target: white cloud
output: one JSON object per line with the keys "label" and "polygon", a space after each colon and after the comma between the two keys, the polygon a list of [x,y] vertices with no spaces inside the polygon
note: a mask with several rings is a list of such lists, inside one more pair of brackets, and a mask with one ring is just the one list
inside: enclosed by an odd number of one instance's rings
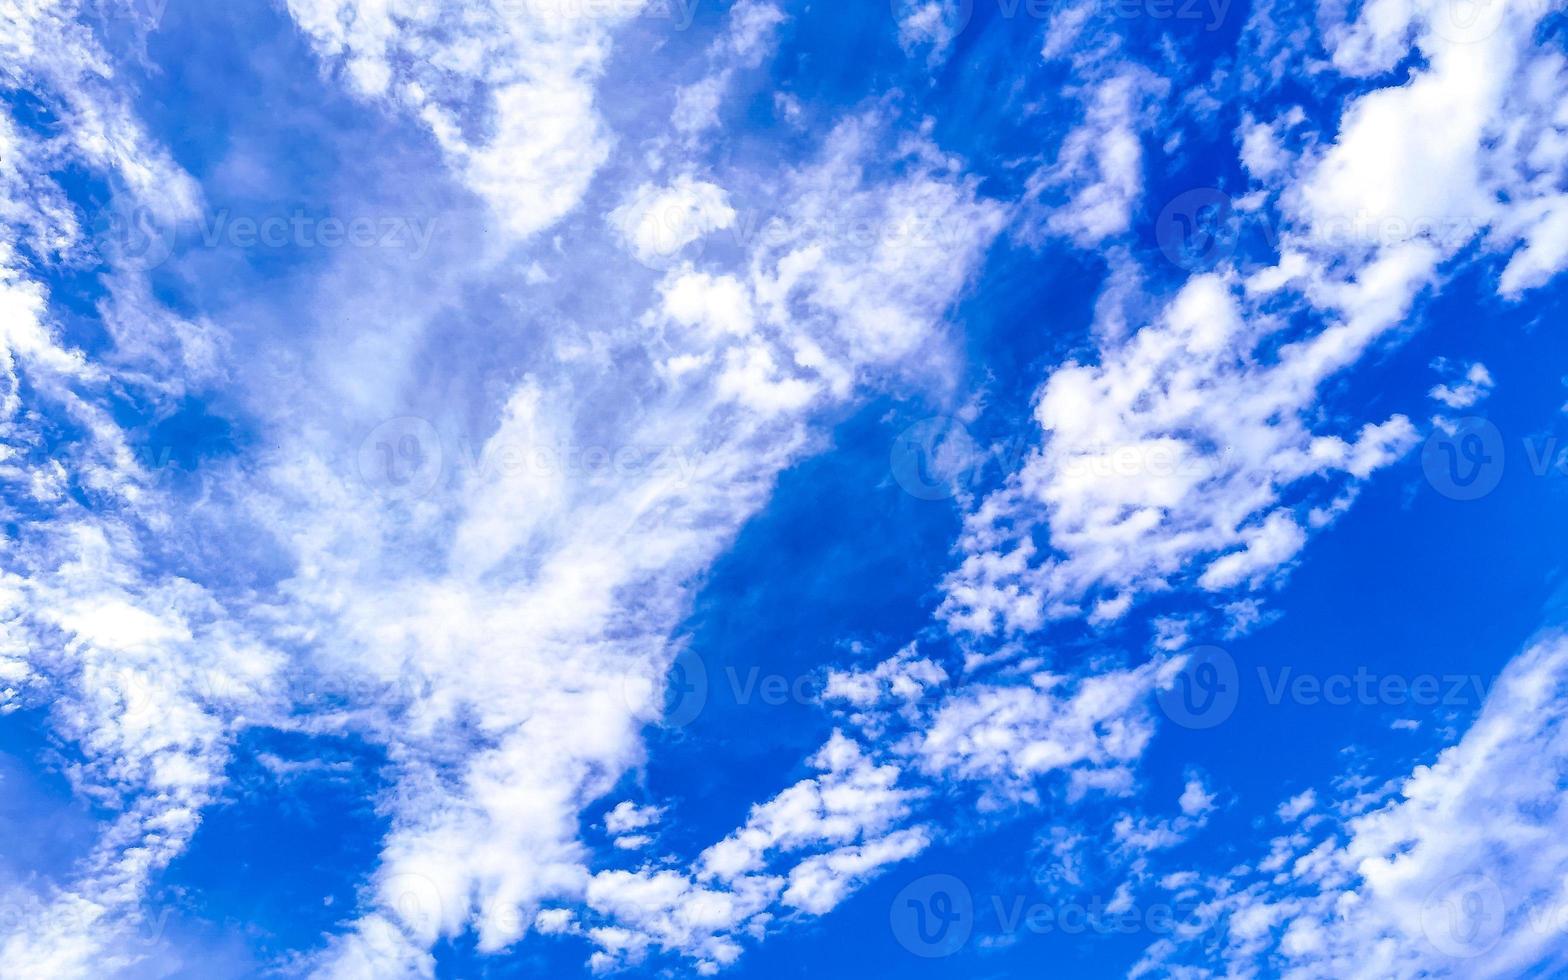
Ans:
{"label": "white cloud", "polygon": [[1279,818],[1287,823],[1296,821],[1316,806],[1317,802],[1316,791],[1308,789],[1282,804],[1277,811]]}
{"label": "white cloud", "polygon": [[1201,817],[1206,815],[1214,808],[1216,798],[1201,779],[1189,778],[1179,802],[1183,814],[1189,817]]}
{"label": "white cloud", "polygon": [[647,828],[657,823],[664,814],[663,808],[648,806],[639,806],[631,801],[623,801],[610,811],[604,819],[605,828],[612,836]]}
{"label": "white cloud", "polygon": [[609,220],[630,251],[642,262],[656,266],[667,264],[687,246],[710,234],[733,226],[736,216],[725,191],[717,185],[683,175],[666,187],[642,186],[624,203],[609,215]]}
{"label": "white cloud", "polygon": [[1144,162],[1141,135],[1156,119],[1150,103],[1163,97],[1169,85],[1145,69],[1123,66],[1118,73],[1096,84],[1089,95],[1083,121],[1064,139],[1054,164],[1031,176],[1027,193],[1031,199],[1065,194],[1067,202],[1050,210],[1045,223],[1052,233],[1070,238],[1079,246],[1088,249],[1129,230],[1133,213],[1142,195]]}
{"label": "white cloud", "polygon": [[[638,15],[643,2],[581,5],[520,3],[473,5],[423,0],[288,0],[288,11],[324,57],[341,66],[354,90],[365,97],[399,104],[427,127],[462,180],[490,205],[501,227],[520,240],[551,227],[579,204],[596,172],[610,157],[611,137],[595,106],[595,86],[609,56],[613,29]],[[476,86],[493,122],[476,134],[464,122],[470,86]]]}
{"label": "white cloud", "polygon": [[[1275,855],[1258,867],[1267,877],[1210,881],[1213,897],[1202,904],[1198,923],[1185,941],[1157,944],[1147,955],[1139,973],[1213,967],[1246,976],[1264,968],[1288,977],[1515,976],[1562,969],[1568,958],[1563,936],[1568,848],[1563,842],[1568,823],[1558,788],[1568,742],[1568,641],[1555,635],[1539,641],[1506,667],[1469,732],[1430,764],[1418,766],[1398,785],[1396,797],[1371,809],[1357,804],[1352,817],[1315,838],[1302,834],[1276,841]],[[1278,808],[1281,819],[1294,823],[1316,807],[1316,793],[1309,789]],[[1203,952],[1223,916],[1230,924],[1214,957]]]}
{"label": "white cloud", "polygon": [[1073,801],[1092,789],[1123,795],[1132,788],[1131,767],[1153,736],[1152,693],[1169,685],[1180,663],[1158,661],[1130,670],[1114,670],[1077,678],[1040,673],[1021,686],[973,684],[943,701],[914,742],[916,759],[924,773],[946,779],[980,781],[987,786],[986,799],[992,804],[1009,800],[1038,801],[1037,777],[1064,770],[1069,777],[1069,799]]}
{"label": "white cloud", "polygon": [[796,783],[771,800],[753,808],[744,826],[703,852],[691,871],[606,871],[595,875],[587,891],[587,905],[608,923],[587,932],[602,950],[595,957],[600,969],[639,963],[650,948],[679,953],[698,962],[699,970],[731,965],[742,953],[741,940],[762,937],[775,917],[784,911],[823,916],[884,867],[920,853],[930,842],[925,828],[901,827],[921,793],[900,787],[900,769],[874,763],[854,741],[837,732],[809,762],[822,774]]}
{"label": "white cloud", "polygon": [[[1460,410],[1472,408],[1488,396],[1496,383],[1485,366],[1477,361],[1462,371],[1460,380],[1437,385],[1429,393],[1430,397],[1451,409]],[[1447,363],[1441,363],[1436,367],[1447,372]]]}
{"label": "white cloud", "polygon": [[[1055,369],[1040,390],[1035,415],[1046,441],[1005,487],[985,500],[968,519],[962,565],[949,578],[944,613],[956,629],[978,633],[1038,628],[1046,620],[1079,614],[1085,598],[1110,598],[1109,612],[1127,612],[1126,596],[1167,588],[1208,555],[1218,555],[1198,583],[1213,590],[1256,584],[1305,543],[1298,521],[1279,506],[1293,486],[1311,477],[1364,478],[1414,445],[1415,431],[1402,416],[1363,430],[1355,445],[1311,432],[1304,423],[1326,365],[1312,342],[1286,345],[1275,364],[1259,363],[1252,352],[1285,326],[1271,316],[1243,309],[1244,297],[1220,275],[1191,278],[1154,323],[1121,342],[1109,336],[1097,367],[1070,362]],[[1038,556],[1028,531],[1038,522],[1050,528],[1053,555]]]}
{"label": "white cloud", "polygon": [[779,27],[789,19],[777,5],[759,0],[738,0],[728,11],[724,30],[711,44],[707,55],[713,67],[703,78],[678,88],[672,122],[677,131],[690,138],[696,137],[719,124],[720,104],[732,86],[738,71],[759,67],[776,45]]}

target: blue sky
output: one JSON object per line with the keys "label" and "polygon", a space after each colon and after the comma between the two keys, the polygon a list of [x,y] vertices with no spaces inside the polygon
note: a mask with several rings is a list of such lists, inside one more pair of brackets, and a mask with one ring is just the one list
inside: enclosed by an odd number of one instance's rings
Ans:
{"label": "blue sky", "polygon": [[1568,579],[1568,360],[1561,337],[1568,230],[1568,74],[1560,4],[1466,0],[787,3],[782,0],[234,0],[0,0],[0,977],[1018,976],[1463,977],[1558,975],[1568,960]]}

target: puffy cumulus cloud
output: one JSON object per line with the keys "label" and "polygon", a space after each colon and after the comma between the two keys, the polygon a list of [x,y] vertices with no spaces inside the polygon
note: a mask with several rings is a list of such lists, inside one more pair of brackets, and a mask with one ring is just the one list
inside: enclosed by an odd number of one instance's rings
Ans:
{"label": "puffy cumulus cloud", "polygon": [[1015,801],[1039,803],[1038,779],[1059,771],[1068,775],[1068,800],[1075,801],[1093,789],[1123,796],[1135,787],[1132,768],[1153,736],[1152,695],[1171,685],[1182,661],[1155,661],[1137,668],[1111,670],[1074,677],[1041,672],[1030,677],[1027,684],[974,683],[954,693],[935,710],[929,724],[912,741],[914,753],[922,772],[947,779],[978,781],[983,785],[982,805],[992,807]]}
{"label": "puffy cumulus cloud", "polygon": [[609,833],[617,835],[646,828],[656,824],[665,812],[660,808],[649,806],[639,806],[631,801],[623,801],[607,814],[604,821],[605,827]]}
{"label": "puffy cumulus cloud", "polygon": [[[610,158],[611,136],[595,106],[595,86],[606,65],[615,28],[638,16],[646,4],[640,0],[602,4],[507,2],[472,4],[408,0],[289,0],[288,11],[324,56],[341,67],[355,92],[400,106],[426,126],[469,188],[489,203],[503,228],[522,239],[552,226],[579,204],[596,172]],[[486,122],[474,123],[476,111]]]}
{"label": "puffy cumulus cloud", "polygon": [[1346,799],[1347,820],[1302,819],[1317,807],[1318,793],[1309,789],[1280,806],[1279,817],[1308,830],[1277,838],[1267,859],[1225,877],[1196,884],[1189,875],[1181,880],[1203,896],[1189,930],[1154,945],[1133,975],[1276,973],[1288,977],[1502,977],[1561,971],[1568,954],[1563,938],[1568,862],[1560,776],[1568,753],[1568,641],[1558,634],[1538,641],[1504,669],[1475,722],[1460,740],[1396,784],[1391,800]]}
{"label": "puffy cumulus cloud", "polygon": [[1485,365],[1477,362],[1461,369],[1440,358],[1432,367],[1451,379],[1433,387],[1429,393],[1430,397],[1449,409],[1460,410],[1472,408],[1489,396],[1496,382]]}
{"label": "puffy cumulus cloud", "polygon": [[733,226],[736,215],[724,190],[709,182],[696,180],[683,174],[667,187],[641,186],[632,198],[609,215],[609,219],[633,255],[647,264],[669,263],[687,246],[707,235]]}
{"label": "puffy cumulus cloud", "polygon": [[[1167,588],[1194,577],[1203,588],[1218,591],[1255,585],[1299,551],[1306,537],[1295,512],[1307,509],[1313,497],[1296,485],[1330,475],[1352,485],[1414,444],[1415,429],[1400,415],[1346,438],[1312,431],[1306,423],[1323,375],[1303,377],[1302,365],[1314,358],[1312,340],[1286,345],[1273,362],[1258,357],[1258,348],[1285,329],[1283,321],[1248,306],[1244,293],[1233,280],[1209,274],[1190,279],[1155,322],[1122,342],[1108,337],[1098,366],[1070,362],[1054,370],[1039,393],[1035,414],[1046,440],[1003,489],[986,498],[968,519],[962,565],[949,577],[944,613],[956,628],[977,633],[1037,628],[1047,620],[1079,614],[1088,600],[1110,620],[1131,607],[1124,598]],[[1050,553],[1038,555],[1031,529],[1042,525],[1050,529]]]}
{"label": "puffy cumulus cloud", "polygon": [[[1479,240],[1483,251],[1509,257],[1497,283],[1499,292],[1512,298],[1544,283],[1565,263],[1562,198],[1568,171],[1568,118],[1562,109],[1568,78],[1561,53],[1537,44],[1536,30],[1550,5],[1535,3],[1503,3],[1472,7],[1440,0],[1385,0],[1365,6],[1354,21],[1331,26],[1326,38],[1335,67],[1354,77],[1379,78],[1415,49],[1425,59],[1405,83],[1374,88],[1349,100],[1340,118],[1338,134],[1315,154],[1305,179],[1289,178],[1281,196],[1289,222],[1282,250],[1302,252],[1321,263],[1363,262],[1403,252],[1414,280],[1431,279],[1440,262]],[[1313,300],[1335,306],[1330,290]]]}
{"label": "puffy cumulus cloud", "polygon": [[623,801],[607,814],[604,820],[605,830],[614,837],[614,846],[622,850],[640,850],[652,844],[655,838],[651,830],[662,818],[665,811],[661,808],[650,806],[641,807],[630,801]]}

